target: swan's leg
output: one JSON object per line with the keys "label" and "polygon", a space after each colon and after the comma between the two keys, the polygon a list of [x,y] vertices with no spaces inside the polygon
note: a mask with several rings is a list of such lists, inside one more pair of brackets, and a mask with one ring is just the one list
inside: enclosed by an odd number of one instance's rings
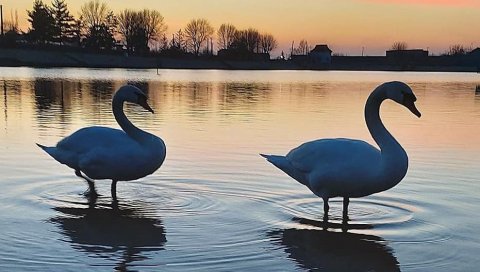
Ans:
{"label": "swan's leg", "polygon": [[328,216],[329,209],[328,198],[323,198],[324,206],[324,215]]}
{"label": "swan's leg", "polygon": [[111,191],[112,199],[116,201],[117,197],[116,196],[116,185],[117,181],[116,180],[112,180],[111,189]]}
{"label": "swan's leg", "polygon": [[328,198],[323,198],[324,206],[324,213],[323,220],[325,224],[328,224],[328,215],[329,209]]}
{"label": "swan's leg", "polygon": [[92,194],[97,195],[95,188],[94,181],[91,179],[81,174],[80,170],[75,170],[75,172],[76,176],[80,177],[86,180],[89,186],[89,193]]}
{"label": "swan's leg", "polygon": [[343,219],[344,221],[348,221],[348,211],[349,199],[348,197],[344,197],[343,202]]}

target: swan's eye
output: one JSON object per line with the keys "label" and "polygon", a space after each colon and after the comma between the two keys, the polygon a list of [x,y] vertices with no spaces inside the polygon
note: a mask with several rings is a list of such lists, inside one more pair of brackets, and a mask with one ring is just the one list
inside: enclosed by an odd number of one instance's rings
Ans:
{"label": "swan's eye", "polygon": [[146,95],[142,93],[138,92],[134,94],[138,95],[137,96],[137,101],[141,102],[139,101],[141,101],[145,102],[147,99]]}
{"label": "swan's eye", "polygon": [[404,101],[408,100],[409,101],[415,102],[417,100],[414,94],[410,93],[403,93]]}

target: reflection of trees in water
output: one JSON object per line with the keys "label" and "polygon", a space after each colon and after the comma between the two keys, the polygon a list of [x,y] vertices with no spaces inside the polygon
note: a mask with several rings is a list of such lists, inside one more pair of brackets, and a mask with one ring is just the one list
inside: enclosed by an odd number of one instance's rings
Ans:
{"label": "reflection of trees in water", "polygon": [[35,101],[37,112],[42,112],[51,108],[52,104],[59,104],[58,101],[61,100],[61,91],[60,95],[55,88],[54,81],[49,79],[38,78],[34,80],[33,85]]}
{"label": "reflection of trees in water", "polygon": [[86,82],[82,84],[82,92],[84,88],[85,89],[88,89],[94,103],[102,103],[108,101],[110,101],[113,93],[115,91],[113,81],[101,80],[92,80]]}
{"label": "reflection of trees in water", "polygon": [[[58,79],[47,79],[39,78],[32,81],[32,87],[34,95],[37,121],[40,131],[47,131],[51,125],[67,130],[72,118],[76,119],[80,118],[90,124],[95,125],[101,125],[106,123],[113,122],[113,118],[111,108],[111,100],[116,88],[120,86],[120,82],[105,80],[88,80],[70,81]],[[144,90],[148,91],[148,82],[130,82]],[[72,110],[72,103],[74,108]]]}
{"label": "reflection of trees in water", "polygon": [[80,81],[78,85],[79,97],[80,106],[79,111],[82,116],[89,124],[94,125],[99,125],[105,120],[110,120],[111,116],[111,102],[112,96],[115,90],[114,82],[106,80],[88,80],[84,81]]}
{"label": "reflection of trees in water", "polygon": [[475,88],[475,97],[474,99],[476,105],[479,101],[480,103],[480,85],[476,85]]}
{"label": "reflection of trees in water", "polygon": [[185,89],[180,91],[181,98],[188,106],[189,113],[197,117],[206,115],[213,110],[213,103],[214,103],[212,83],[189,82]]}
{"label": "reflection of trees in water", "polygon": [[206,120],[209,115],[213,112],[214,108],[215,98],[213,94],[213,84],[204,82],[174,82],[161,86],[163,90],[166,90],[164,100],[168,103],[172,103],[174,108],[180,109],[198,122]]}
{"label": "reflection of trees in water", "polygon": [[400,271],[399,264],[391,248],[386,245],[386,241],[379,237],[372,235],[358,234],[346,232],[336,232],[324,230],[312,229],[286,229],[282,230],[272,231],[268,234],[273,240],[273,242],[281,246],[291,259],[295,261],[300,267],[313,271]]}
{"label": "reflection of trees in water", "polygon": [[56,79],[48,79],[38,78],[33,81],[33,88],[35,100],[36,116],[39,128],[45,128],[50,124],[61,124],[60,128],[65,128],[71,121],[71,114],[70,116],[72,97],[71,90],[73,87],[71,82],[66,82]]}
{"label": "reflection of trees in water", "polygon": [[74,82],[61,80],[62,79],[48,79],[38,78],[33,81],[33,88],[36,108],[37,112],[41,112],[45,110],[51,109],[53,107],[60,109],[62,113],[68,112],[71,108],[73,96],[78,85]]}
{"label": "reflection of trees in water", "polygon": [[153,209],[146,203],[135,203],[127,202],[118,204],[114,203],[110,204],[105,202],[109,198],[102,200],[92,200],[87,204],[82,204],[86,207],[79,207],[80,203],[73,203],[69,206],[52,208],[57,212],[57,215],[49,220],[51,222],[58,227],[61,234],[67,237],[72,247],[77,250],[91,254],[90,256],[111,260],[114,259],[119,261],[115,269],[122,271],[126,271],[132,262],[147,259],[144,252],[150,252],[162,250],[166,241],[165,231],[160,218],[148,217],[147,210]]}
{"label": "reflection of trees in water", "polygon": [[[8,120],[8,106],[9,100],[11,104],[12,103],[11,98],[22,95],[21,94],[21,82],[17,80],[4,80],[0,83],[2,84],[4,112],[4,116],[5,124],[7,124]],[[16,101],[18,104],[13,107],[21,105],[19,101]]]}
{"label": "reflection of trees in water", "polygon": [[250,108],[255,107],[258,103],[266,104],[265,101],[269,99],[271,94],[272,86],[267,83],[258,83],[236,82],[224,83],[220,96],[221,105],[223,110],[229,110]]}

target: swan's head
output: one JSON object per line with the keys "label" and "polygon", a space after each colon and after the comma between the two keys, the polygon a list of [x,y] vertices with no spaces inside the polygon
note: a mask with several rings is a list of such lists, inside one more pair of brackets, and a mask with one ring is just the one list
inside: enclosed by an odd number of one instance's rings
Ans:
{"label": "swan's head", "polygon": [[138,88],[134,86],[130,85],[124,85],[126,86],[122,86],[115,94],[115,97],[118,97],[125,101],[137,104],[141,106],[148,111],[152,113],[154,113],[153,109],[148,105],[147,100],[148,98],[144,92]]}
{"label": "swan's head", "polygon": [[392,81],[394,82],[389,82],[382,84],[385,89],[387,98],[391,99],[396,102],[404,106],[410,110],[414,114],[419,118],[421,114],[415,106],[415,102],[417,99],[412,90],[408,85],[402,82],[396,81]]}

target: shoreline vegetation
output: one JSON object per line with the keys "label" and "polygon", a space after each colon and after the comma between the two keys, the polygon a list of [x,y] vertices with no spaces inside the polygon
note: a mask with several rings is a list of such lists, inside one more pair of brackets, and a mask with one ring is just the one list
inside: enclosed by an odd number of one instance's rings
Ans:
{"label": "shoreline vegetation", "polygon": [[225,60],[217,56],[203,57],[189,57],[147,56],[131,56],[124,54],[116,54],[85,52],[80,52],[60,50],[5,48],[0,48],[0,67],[36,67],[40,68],[61,67],[104,68],[162,69],[207,69],[230,70],[338,70],[367,71],[397,71],[442,72],[480,72],[480,65],[471,64],[467,61],[439,56],[432,56],[430,61],[423,63],[396,63],[385,56],[368,56],[364,57],[358,56],[331,56],[331,63],[312,63],[301,61],[277,59],[271,60]]}
{"label": "shoreline vegetation", "polygon": [[480,72],[480,48],[465,47],[459,44],[452,45],[443,55],[433,55],[425,49],[409,49],[406,42],[395,42],[384,56],[362,56],[348,56],[339,52],[334,52],[325,44],[312,45],[303,38],[297,43],[293,40],[291,47],[277,57],[271,58],[272,51],[278,48],[278,42],[272,34],[250,27],[241,30],[229,23],[224,23],[215,29],[206,18],[195,18],[186,23],[185,27],[173,32],[167,36],[168,25],[159,11],[151,9],[136,10],[128,8],[115,13],[108,7],[107,3],[96,0],[90,0],[82,5],[77,18],[72,15],[67,6],[65,0],[52,0],[51,5],[40,0],[33,0],[32,9],[27,11],[30,26],[26,32],[18,28],[18,14],[12,15],[10,20],[3,20],[3,6],[0,5],[1,20],[0,47],[0,66],[115,68],[223,69],[238,70],[347,70],[370,71],[427,71]]}

